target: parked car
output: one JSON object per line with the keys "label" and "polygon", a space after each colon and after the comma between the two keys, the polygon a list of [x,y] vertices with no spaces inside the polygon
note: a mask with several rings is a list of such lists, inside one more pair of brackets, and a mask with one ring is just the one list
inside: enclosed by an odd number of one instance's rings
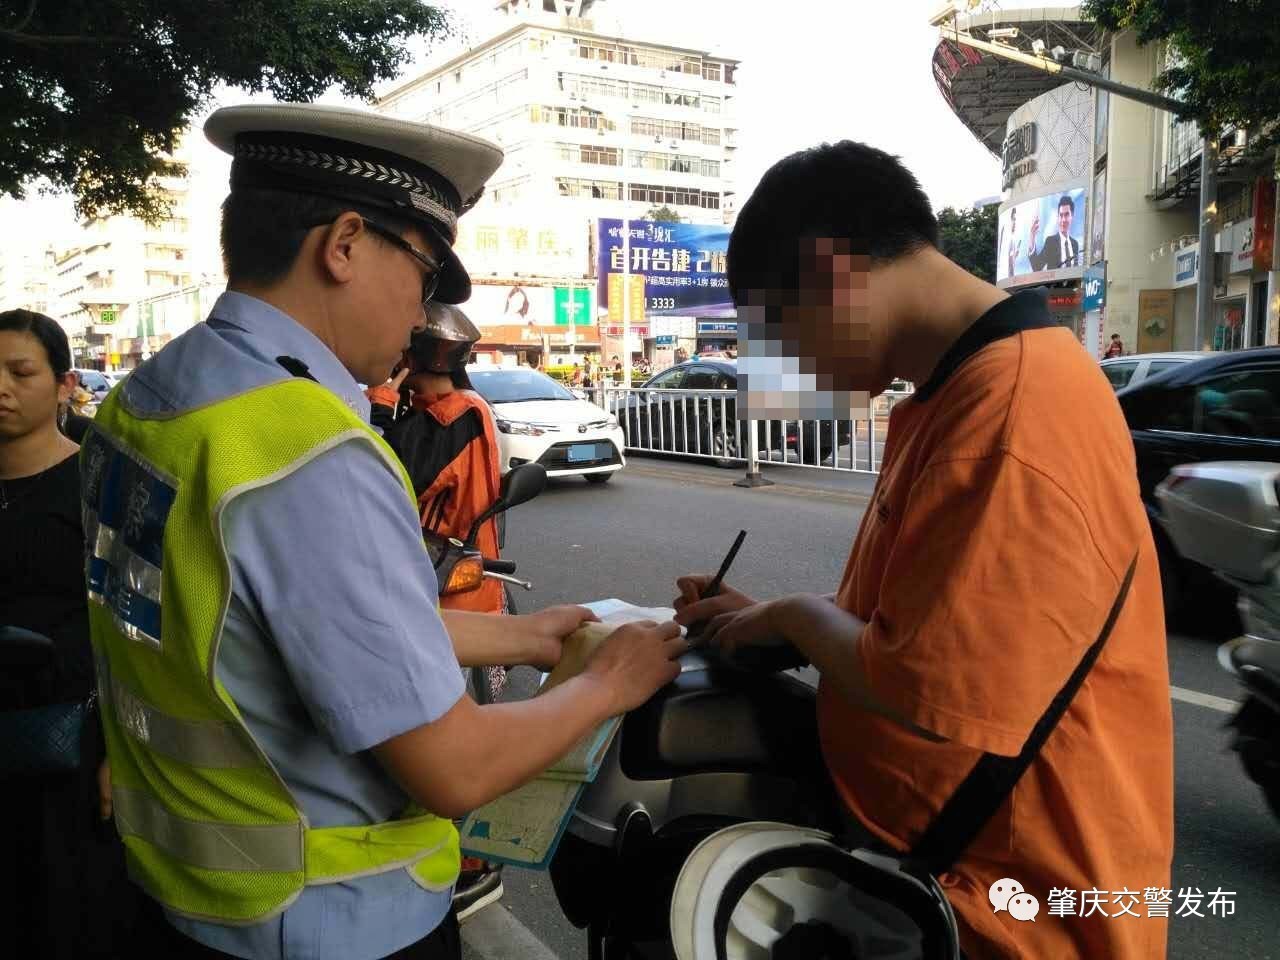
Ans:
{"label": "parked car", "polygon": [[1280,462],[1280,348],[1264,347],[1203,356],[1120,391],[1117,397],[1133,437],[1141,494],[1150,516],[1160,558],[1167,616],[1176,616],[1190,581],[1211,583],[1204,569],[1181,557],[1160,524],[1160,508],[1154,490],[1180,464],[1209,461],[1253,461]]}
{"label": "parked car", "polygon": [[616,419],[597,406],[577,397],[564,386],[542,373],[527,367],[507,368],[491,365],[471,365],[467,371],[475,390],[490,404],[495,416],[502,473],[523,463],[534,462],[543,465],[549,477],[583,475],[591,483],[605,483],[625,465],[623,434]]}
{"label": "parked car", "polygon": [[114,385],[101,371],[86,369],[73,369],[78,378],[78,385],[91,393],[95,402],[100,404]]}
{"label": "parked car", "polygon": [[[698,453],[714,455],[720,465],[727,465],[742,457],[745,440],[736,424],[737,359],[700,357],[679,364],[652,377],[628,397],[619,417],[632,445],[672,453]],[[807,420],[759,423],[757,440],[762,456],[773,449],[792,451],[806,463],[820,464],[832,455],[834,446],[850,443],[853,428],[849,420],[832,422]],[[704,395],[645,393],[650,390],[699,391]]]}
{"label": "parked car", "polygon": [[129,375],[130,371],[124,370],[120,370],[116,371],[110,371],[104,372],[104,376],[108,379],[113,386],[120,383]]}
{"label": "parked car", "polygon": [[1102,370],[1115,390],[1135,385],[1149,378],[1189,362],[1202,359],[1211,355],[1205,352],[1167,352],[1124,356],[1111,358],[1101,361]]}

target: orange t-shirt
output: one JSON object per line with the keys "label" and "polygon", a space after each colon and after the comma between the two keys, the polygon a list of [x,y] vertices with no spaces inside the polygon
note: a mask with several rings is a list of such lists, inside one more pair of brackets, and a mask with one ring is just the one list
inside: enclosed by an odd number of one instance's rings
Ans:
{"label": "orange t-shirt", "polygon": [[[1148,916],[1147,888],[1169,888],[1173,839],[1172,724],[1162,600],[1155,549],[1139,492],[1132,444],[1112,389],[1069,330],[1041,326],[996,339],[968,357],[927,397],[916,396],[894,408],[880,478],[849,559],[836,602],[868,624],[858,644],[862,670],[875,697],[909,721],[947,739],[933,743],[884,718],[850,706],[827,684],[819,692],[819,712],[824,754],[846,804],[872,833],[901,851],[912,846],[984,752],[1013,756],[1101,630],[1135,552],[1139,558],[1131,590],[1109,640],[1062,720],[1004,805],[942,882],[960,923],[962,945],[969,958],[1163,958],[1168,921]],[[1020,922],[988,901],[991,884],[1012,877],[1041,903],[1035,922]],[[1074,890],[1075,916],[1050,915],[1053,894]],[[996,306],[1007,317],[1030,306],[1023,294]],[[1097,899],[1110,917],[1082,915]]]}

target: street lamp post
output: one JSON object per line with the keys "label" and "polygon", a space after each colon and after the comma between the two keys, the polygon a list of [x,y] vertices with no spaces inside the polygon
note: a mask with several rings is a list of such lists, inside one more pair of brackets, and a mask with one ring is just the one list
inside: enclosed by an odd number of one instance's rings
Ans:
{"label": "street lamp post", "polygon": [[[1210,328],[1214,278],[1214,236],[1217,219],[1216,214],[1217,158],[1216,131],[1206,130],[1201,126],[1202,141],[1199,223],[1200,247],[1197,280],[1197,303],[1195,319],[1194,340],[1197,349],[1202,348],[1203,331]],[[1096,73],[1064,65],[1050,59],[1025,53],[1007,45],[982,40],[961,32],[957,26],[952,29],[943,27],[940,32],[943,38],[1018,63],[1111,92],[1118,96],[1176,114],[1185,109],[1185,104],[1175,99],[1115,81]]]}

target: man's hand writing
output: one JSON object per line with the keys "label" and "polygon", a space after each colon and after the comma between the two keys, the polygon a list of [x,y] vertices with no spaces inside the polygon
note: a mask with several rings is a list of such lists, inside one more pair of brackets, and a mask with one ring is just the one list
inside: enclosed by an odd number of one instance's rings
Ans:
{"label": "man's hand writing", "polygon": [[678,578],[676,583],[681,595],[674,600],[675,623],[685,626],[754,605],[757,601],[722,583],[716,596],[704,599],[698,599],[713,577],[705,575],[692,575]]}

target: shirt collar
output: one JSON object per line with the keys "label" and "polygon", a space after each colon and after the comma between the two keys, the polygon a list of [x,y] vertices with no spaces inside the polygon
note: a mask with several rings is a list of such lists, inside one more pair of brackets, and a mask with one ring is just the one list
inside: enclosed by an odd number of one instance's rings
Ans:
{"label": "shirt collar", "polygon": [[315,380],[335,394],[365,421],[369,420],[370,404],[359,384],[328,347],[311,331],[287,314],[263,300],[241,292],[227,291],[220,295],[211,312],[209,321],[211,325],[225,324],[237,328],[247,336],[256,352],[272,362],[280,355],[292,357],[306,365]]}

